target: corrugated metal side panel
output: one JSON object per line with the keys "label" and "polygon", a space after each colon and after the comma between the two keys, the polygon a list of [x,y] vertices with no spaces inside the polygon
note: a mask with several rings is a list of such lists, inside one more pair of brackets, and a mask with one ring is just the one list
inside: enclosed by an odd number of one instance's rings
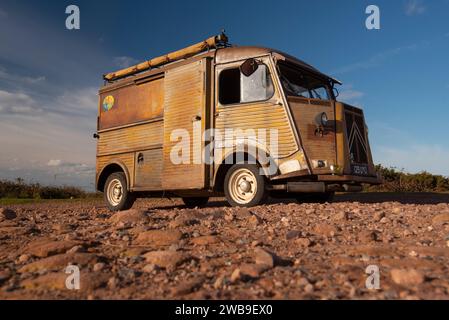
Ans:
{"label": "corrugated metal side panel", "polygon": [[256,104],[242,105],[227,107],[222,106],[218,109],[219,115],[216,119],[216,129],[220,131],[223,135],[225,129],[243,130],[252,129],[256,131],[256,135],[258,129],[265,129],[267,133],[268,147],[270,146],[269,135],[269,129],[278,129],[278,157],[283,158],[292,154],[298,150],[294,135],[291,128],[287,114],[283,106],[279,105],[270,105],[266,103]]}
{"label": "corrugated metal side panel", "polygon": [[97,146],[97,153],[99,156],[124,152],[142,150],[148,149],[162,144],[163,140],[163,122],[161,119],[160,121],[123,128],[100,133],[100,137]]}
{"label": "corrugated metal side panel", "polygon": [[[135,170],[135,188],[141,188],[147,190],[159,190],[162,186],[161,178],[162,172],[162,148],[159,149],[149,150],[141,152],[138,152],[134,155],[136,156],[135,163],[136,163]],[[138,162],[138,158],[141,153],[143,160],[139,161]]]}
{"label": "corrugated metal side panel", "polygon": [[130,185],[132,186],[134,183],[134,153],[126,153],[122,154],[116,155],[101,156],[97,157],[96,166],[96,171],[98,175],[106,165],[110,163],[115,162],[121,163],[126,166],[126,168],[128,171],[130,179]]}
{"label": "corrugated metal side panel", "polygon": [[[164,129],[163,159],[163,188],[167,190],[186,189],[194,189],[204,187],[205,175],[205,169],[204,164],[193,164],[193,154],[201,147],[201,143],[194,146],[193,139],[193,125],[192,118],[197,115],[202,117],[201,123],[201,131],[203,133],[205,117],[204,107],[206,99],[205,94],[205,62],[202,60],[167,71],[165,77]],[[191,139],[183,142],[190,144],[190,155],[189,164],[173,164],[170,158],[170,153],[175,145],[179,145],[179,141],[172,142],[171,137],[172,131],[179,129],[185,129],[189,134]]]}

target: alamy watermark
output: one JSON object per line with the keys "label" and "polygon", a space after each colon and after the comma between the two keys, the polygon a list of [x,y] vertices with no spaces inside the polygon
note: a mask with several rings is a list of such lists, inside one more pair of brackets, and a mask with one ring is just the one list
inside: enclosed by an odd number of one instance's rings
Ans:
{"label": "alamy watermark", "polygon": [[366,19],[365,21],[365,25],[368,30],[379,30],[380,28],[380,10],[378,6],[374,5],[370,5],[366,7],[365,13],[369,15]]}
{"label": "alamy watermark", "polygon": [[379,290],[380,288],[380,270],[378,266],[376,265],[370,265],[366,267],[365,272],[365,273],[370,275],[366,278],[365,284],[366,288],[372,290]]}
{"label": "alamy watermark", "polygon": [[78,6],[76,5],[70,5],[66,7],[65,13],[68,14],[67,19],[66,17],[65,23],[66,29],[71,30],[79,30],[80,28],[80,10]]}
{"label": "alamy watermark", "polygon": [[[170,141],[175,143],[170,152],[170,159],[171,163],[176,165],[185,164],[220,164],[225,156],[225,164],[240,164],[242,163],[253,164],[259,163],[264,168],[260,174],[272,174],[276,173],[276,166],[272,159],[278,158],[279,142],[279,134],[278,129],[238,129],[228,128],[223,130],[213,129],[209,129],[202,132],[200,122],[199,125],[193,124],[192,134],[186,129],[176,129],[171,132],[170,137]],[[232,156],[223,154],[232,148]],[[245,157],[245,155],[252,155],[249,157]]]}
{"label": "alamy watermark", "polygon": [[67,289],[72,290],[79,290],[80,288],[80,270],[78,266],[74,265],[68,265],[65,269],[65,273],[70,275],[66,278],[65,284]]}

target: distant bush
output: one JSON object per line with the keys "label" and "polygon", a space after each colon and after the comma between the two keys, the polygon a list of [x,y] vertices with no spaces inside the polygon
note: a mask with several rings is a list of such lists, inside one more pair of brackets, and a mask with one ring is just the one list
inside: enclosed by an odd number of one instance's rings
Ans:
{"label": "distant bush", "polygon": [[399,171],[395,168],[386,168],[378,164],[375,169],[382,175],[384,182],[383,184],[376,186],[369,186],[365,188],[365,191],[395,192],[449,192],[449,178],[444,176],[431,174],[425,171],[413,174]]}
{"label": "distant bush", "polygon": [[18,178],[14,181],[4,180],[0,180],[0,198],[36,199],[59,199],[82,198],[93,197],[96,194],[86,192],[81,189],[76,187],[66,186],[58,187],[60,186],[42,186],[37,183],[25,183],[23,179]]}

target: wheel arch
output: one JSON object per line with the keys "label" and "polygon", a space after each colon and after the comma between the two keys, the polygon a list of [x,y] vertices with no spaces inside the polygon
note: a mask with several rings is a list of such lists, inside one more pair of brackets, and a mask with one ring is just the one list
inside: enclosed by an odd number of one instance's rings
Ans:
{"label": "wheel arch", "polygon": [[127,186],[127,189],[130,190],[130,179],[129,172],[126,166],[122,161],[118,160],[113,160],[115,161],[108,162],[102,169],[98,175],[98,177],[96,183],[96,190],[100,191],[102,192],[107,179],[112,173],[118,172],[122,172],[125,174]]}
{"label": "wheel arch", "polygon": [[[235,164],[239,164],[235,159],[242,159],[236,156],[243,155],[245,162],[250,160],[254,163],[261,167],[264,171],[265,176],[268,177],[273,175],[273,173],[270,174],[270,166],[262,166],[257,149],[255,153],[249,151],[246,145],[244,151],[238,150],[235,148],[227,153],[226,153],[216,171],[214,176],[213,183],[213,187],[214,191],[222,192],[224,187],[224,183],[225,177],[229,169]],[[274,164],[276,165],[275,169],[278,173],[278,168],[274,161],[266,150],[264,150],[265,153],[270,160],[270,164]]]}

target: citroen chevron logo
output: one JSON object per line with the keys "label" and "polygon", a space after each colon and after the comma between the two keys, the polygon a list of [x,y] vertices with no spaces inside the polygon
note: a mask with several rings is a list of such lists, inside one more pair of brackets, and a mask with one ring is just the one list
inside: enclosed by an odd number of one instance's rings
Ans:
{"label": "citroen chevron logo", "polygon": [[357,126],[355,120],[352,124],[352,126],[349,137],[349,142],[350,150],[353,150],[353,145],[355,141],[355,139],[358,139],[359,142],[362,146],[365,152],[366,153],[367,153],[367,149],[366,145],[365,140],[358,126]]}

